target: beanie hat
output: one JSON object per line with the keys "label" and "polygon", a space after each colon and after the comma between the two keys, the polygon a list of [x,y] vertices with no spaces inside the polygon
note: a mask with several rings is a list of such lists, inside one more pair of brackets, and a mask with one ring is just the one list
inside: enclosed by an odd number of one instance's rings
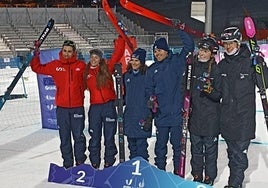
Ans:
{"label": "beanie hat", "polygon": [[94,54],[100,57],[101,59],[103,56],[103,52],[99,49],[93,49],[89,51],[90,56]]}
{"label": "beanie hat", "polygon": [[145,64],[146,55],[146,51],[143,49],[139,48],[137,49],[132,53],[131,58],[135,58],[139,59],[140,62],[144,64]]}
{"label": "beanie hat", "polygon": [[157,49],[161,49],[167,51],[169,51],[169,47],[165,38],[160,38],[156,40],[153,46],[153,50]]}

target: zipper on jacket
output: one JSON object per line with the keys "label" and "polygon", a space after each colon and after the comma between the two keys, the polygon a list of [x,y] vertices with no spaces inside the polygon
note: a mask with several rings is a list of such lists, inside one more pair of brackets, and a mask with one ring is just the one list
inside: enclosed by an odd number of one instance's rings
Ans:
{"label": "zipper on jacket", "polygon": [[72,76],[72,72],[70,64],[68,62],[68,64],[69,68],[68,66],[69,70],[69,82],[68,86],[69,90],[68,88],[69,92],[69,107],[71,107],[71,84],[72,78],[71,80]]}

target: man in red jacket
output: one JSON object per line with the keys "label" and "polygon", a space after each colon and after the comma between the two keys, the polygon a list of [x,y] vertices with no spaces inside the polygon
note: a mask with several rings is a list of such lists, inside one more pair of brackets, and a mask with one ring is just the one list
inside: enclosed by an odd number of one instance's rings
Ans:
{"label": "man in red jacket", "polygon": [[[84,93],[83,75],[85,70],[86,64],[82,61],[78,60],[77,57],[76,46],[74,42],[70,40],[66,40],[63,44],[61,51],[59,53],[59,59],[54,60],[44,65],[40,64],[39,51],[38,47],[35,49],[34,56],[30,63],[31,67],[33,71],[39,74],[44,74],[52,76],[56,86],[56,91],[55,102],[57,107],[56,112],[57,124],[59,128],[60,142],[60,148],[63,160],[63,165],[66,169],[72,167],[74,164],[74,157],[75,159],[76,165],[82,164],[87,158],[85,154],[86,148],[86,139],[83,131],[85,127]],[[71,134],[73,136],[74,144],[74,150],[72,146]]]}

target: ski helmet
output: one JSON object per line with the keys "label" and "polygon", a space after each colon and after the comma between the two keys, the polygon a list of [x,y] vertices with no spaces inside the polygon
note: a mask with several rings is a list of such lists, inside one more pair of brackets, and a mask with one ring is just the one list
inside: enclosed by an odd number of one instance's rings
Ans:
{"label": "ski helmet", "polygon": [[221,34],[221,38],[222,42],[227,42],[236,41],[239,45],[242,40],[242,36],[241,32],[240,32],[238,27],[234,26],[235,27],[229,27],[223,30],[225,31]]}
{"label": "ski helmet", "polygon": [[212,52],[210,53],[216,54],[219,49],[219,47],[215,39],[211,37],[205,37],[203,38],[199,41],[197,46],[199,47],[197,48],[200,48],[208,49]]}

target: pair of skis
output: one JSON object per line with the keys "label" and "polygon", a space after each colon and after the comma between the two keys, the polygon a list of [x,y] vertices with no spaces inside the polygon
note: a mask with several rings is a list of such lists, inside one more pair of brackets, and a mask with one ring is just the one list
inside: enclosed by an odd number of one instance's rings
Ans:
{"label": "pair of skis", "polygon": [[126,32],[120,24],[120,23],[122,24],[123,23],[119,20],[117,18],[112,10],[109,5],[107,0],[102,0],[102,6],[107,16],[119,34],[125,41],[132,50],[134,49],[134,47],[130,40],[126,34]]}
{"label": "pair of skis", "polygon": [[265,77],[268,75],[264,75],[264,69],[267,69],[266,64],[264,61],[263,56],[257,43],[256,34],[255,24],[253,20],[250,16],[245,16],[244,19],[244,26],[246,34],[249,40],[249,45],[251,53],[252,63],[255,69],[255,73],[256,77],[257,85],[258,86],[261,100],[264,113],[265,122],[268,130],[268,105],[266,91],[267,86],[266,83]]}
{"label": "pair of skis", "polygon": [[[123,82],[123,71],[122,64],[120,63],[116,63],[114,69],[115,84],[116,86],[117,100],[116,104],[117,112],[117,119],[118,131],[119,151],[119,162],[121,163],[125,161],[125,146],[124,135],[123,114],[123,93],[122,95],[123,89],[122,90]],[[117,19],[117,18],[112,10],[109,5],[107,0],[102,0],[102,7],[110,21],[113,25],[119,34],[125,41],[127,45],[130,48],[131,54],[134,49],[134,47],[127,34],[125,30],[124,31],[125,27],[121,21]],[[124,67],[126,67],[125,65],[124,63]]]}
{"label": "pair of skis", "polygon": [[123,115],[123,107],[124,103],[123,99],[123,95],[122,91],[123,91],[122,87],[123,85],[122,64],[116,63],[114,69],[115,69],[114,72],[115,81],[117,97],[116,101],[117,111],[117,116],[118,130],[119,148],[119,162],[121,163],[125,161],[125,147],[124,134]]}
{"label": "pair of skis", "polygon": [[[15,87],[21,77],[28,66],[29,64],[29,62],[26,62],[22,64],[22,66],[19,71],[16,75],[14,79],[5,92],[4,95],[0,96],[0,110],[2,109],[6,101],[12,99],[11,94],[11,93]],[[43,31],[39,37],[37,41],[38,46],[36,47],[40,47],[41,45],[44,41],[52,29],[54,24],[54,20],[51,18],[48,22],[46,26]]]}
{"label": "pair of skis", "polygon": [[181,148],[181,153],[179,167],[178,175],[181,177],[185,178],[186,161],[186,157],[187,141],[188,127],[190,114],[191,100],[191,83],[193,68],[193,55],[191,52],[187,55],[186,60],[186,65],[185,76],[186,82],[183,104],[183,120],[182,129]]}

